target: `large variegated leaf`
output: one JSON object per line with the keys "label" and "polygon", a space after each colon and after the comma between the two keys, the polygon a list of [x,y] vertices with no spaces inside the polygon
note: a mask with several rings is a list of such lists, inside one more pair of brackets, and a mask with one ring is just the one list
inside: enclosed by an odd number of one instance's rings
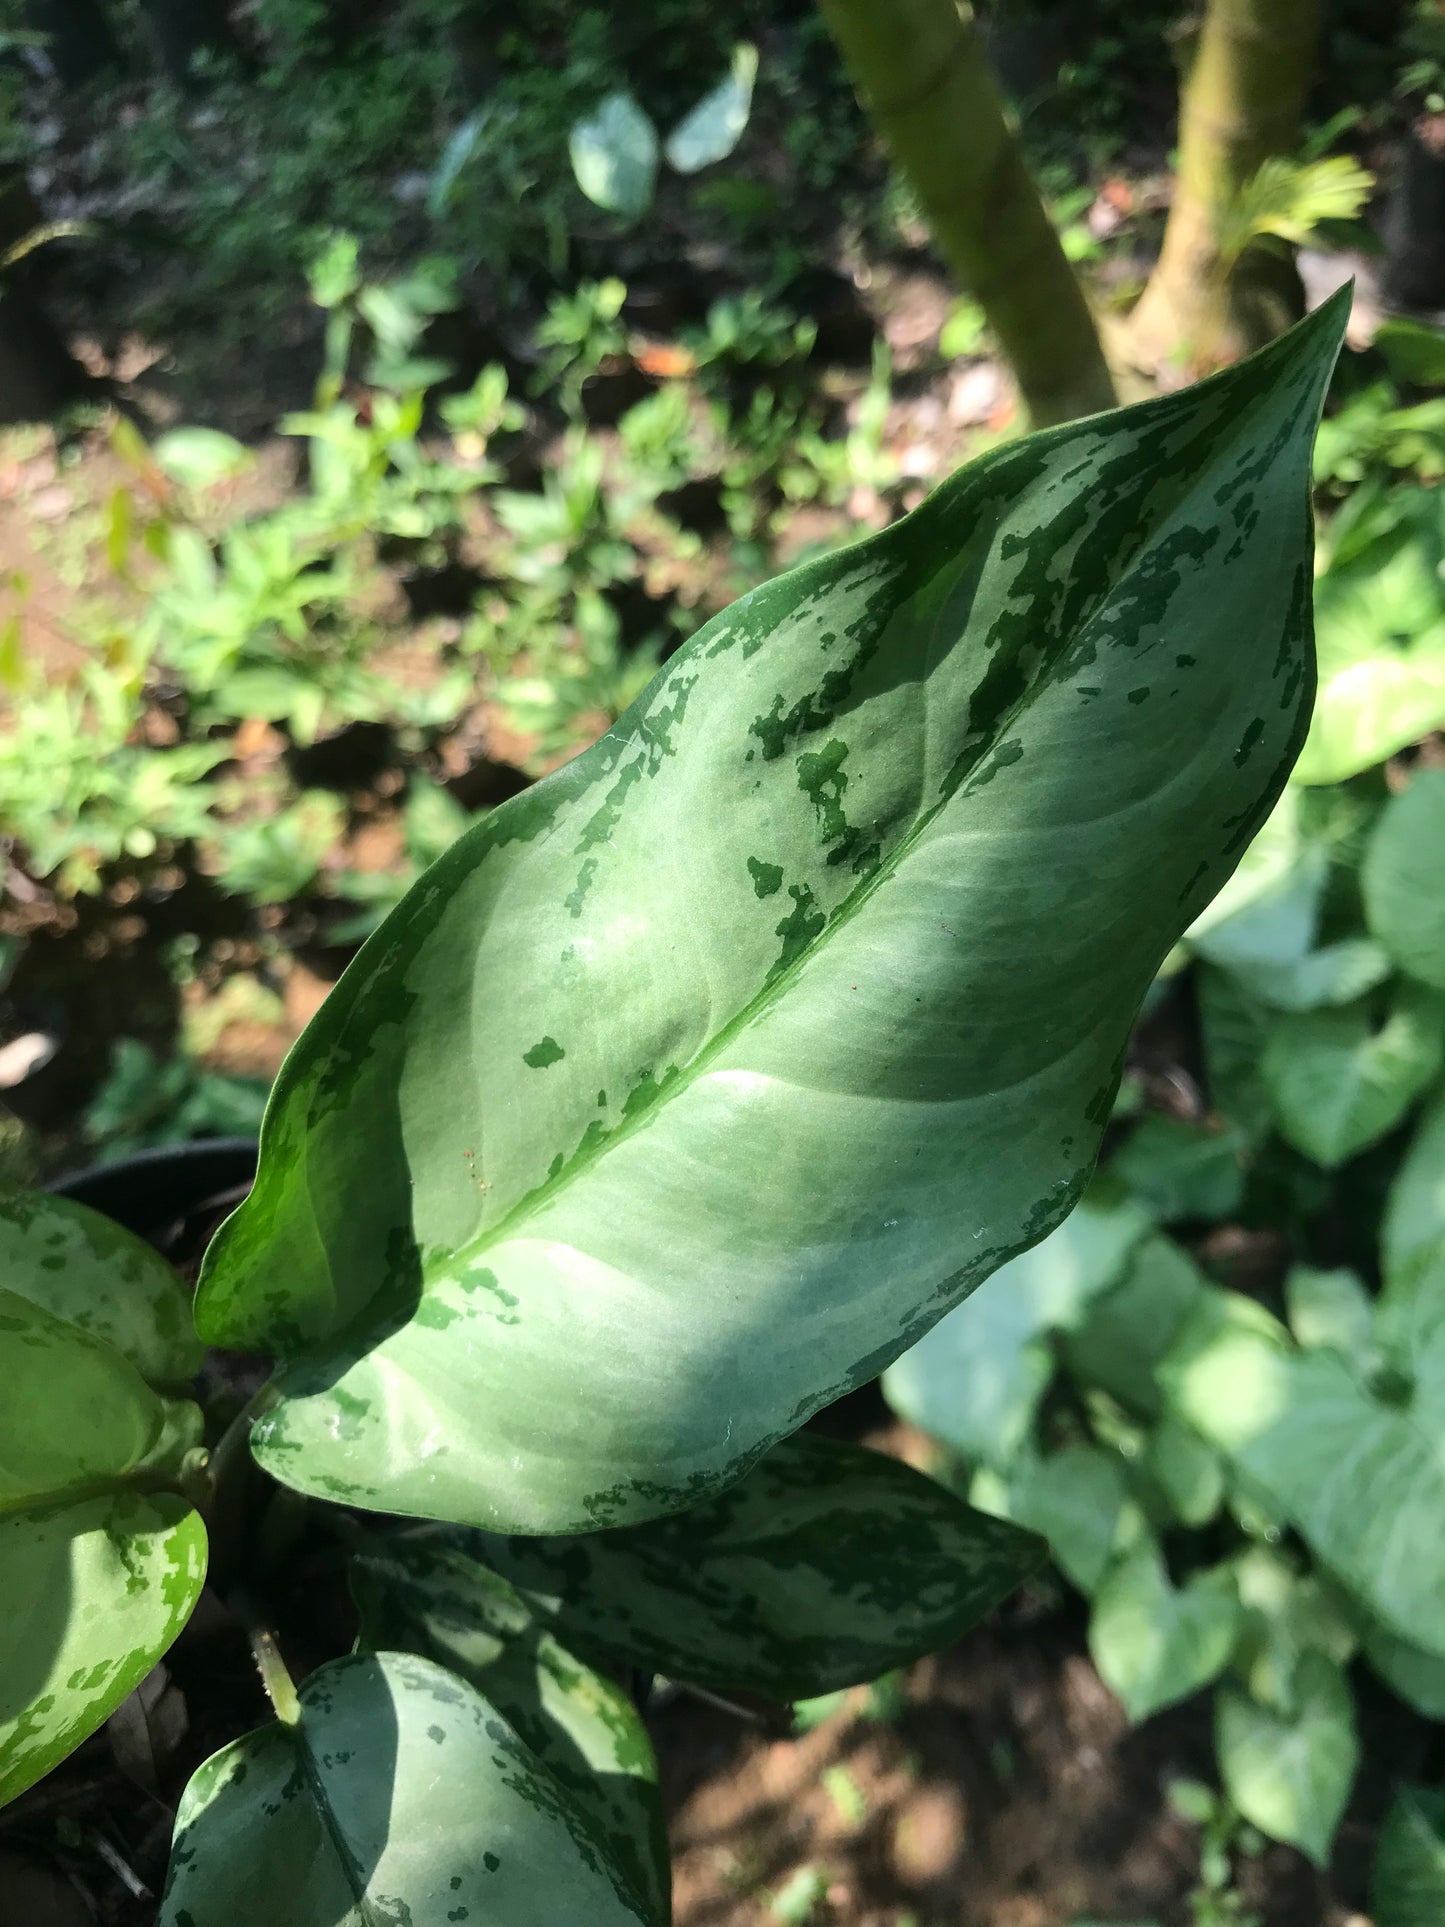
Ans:
{"label": "large variegated leaf", "polygon": [[867,1680],[943,1646],[980,1621],[1043,1563],[1048,1549],[1033,1535],[968,1508],[935,1482],[884,1455],[803,1434],[778,1446],[746,1479],[687,1512],[641,1526],[565,1539],[435,1534],[433,1542],[465,1548],[508,1579],[568,1642],[700,1685],[798,1700]]}
{"label": "large variegated leaf", "polygon": [[1272,803],[1303,736],[1311,694],[1308,449],[1345,312],[1340,298],[1260,356],[1192,389],[991,451],[894,528],[755,591],[706,626],[593,749],[471,830],[421,881],[365,948],[287,1060],[268,1111],[256,1190],[213,1247],[198,1310],[203,1336],[282,1354],[281,1401],[252,1435],[261,1462],[299,1489],[389,1510],[531,1531],[592,1529],[673,1511],[735,1479],[811,1412],[879,1372],[991,1272],[1061,1221],[1091,1170],[1132,1016],[1161,959],[1227,876]]}
{"label": "large variegated leaf", "polygon": [[[97,1261],[87,1270],[85,1235],[64,1213],[52,1220],[42,1206],[27,1220],[22,1212],[2,1213],[10,1263],[0,1295],[0,1681],[0,1803],[21,1792],[65,1756],[125,1698],[175,1638],[199,1595],[205,1568],[205,1532],[188,1503],[165,1490],[187,1448],[199,1441],[199,1414],[193,1405],[162,1399],[103,1333],[113,1333],[127,1351],[169,1379],[188,1351],[169,1323],[170,1306],[156,1276],[120,1244],[115,1273]],[[76,1260],[76,1281],[44,1266],[44,1258],[57,1252]],[[72,1304],[90,1327],[68,1321],[46,1306]],[[94,1302],[87,1305],[82,1288],[87,1276],[94,1282]],[[125,1277],[137,1287],[135,1301],[126,1299]],[[54,1240],[38,1227],[61,1225]]]}
{"label": "large variegated leaf", "polygon": [[218,1752],[199,1769],[183,1796],[159,1927],[424,1927],[444,1927],[447,1922],[506,1923],[506,1927],[652,1927],[630,1902],[604,1848],[571,1807],[557,1782],[478,1691],[427,1659],[390,1653],[353,1655],[324,1666],[301,1687],[298,1724],[266,1726]]}
{"label": "large variegated leaf", "polygon": [[35,1192],[0,1193],[0,1286],[28,1299],[71,1324],[104,1339],[127,1358],[152,1386],[181,1387],[198,1372],[204,1353],[192,1326],[189,1302],[174,1271],[150,1246],[97,1212],[68,1199]]}
{"label": "large variegated leaf", "polygon": [[178,1495],[119,1493],[0,1516],[0,1793],[0,1805],[44,1775],[108,1717],[172,1644],[199,1597],[206,1566],[205,1532],[196,1513]]}
{"label": "large variegated leaf", "polygon": [[665,1923],[670,1915],[670,1868],[665,1824],[657,1783],[657,1764],[645,1725],[623,1687],[577,1658],[555,1639],[542,1619],[507,1581],[452,1544],[416,1536],[376,1542],[353,1555],[351,1582],[366,1647],[418,1652],[469,1682],[505,1717],[598,1834],[646,1918]]}

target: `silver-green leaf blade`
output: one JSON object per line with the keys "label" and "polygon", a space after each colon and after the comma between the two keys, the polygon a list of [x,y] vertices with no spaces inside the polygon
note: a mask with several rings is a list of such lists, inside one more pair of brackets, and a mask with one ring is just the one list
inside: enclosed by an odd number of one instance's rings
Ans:
{"label": "silver-green leaf blade", "polygon": [[268,1726],[215,1754],[195,1774],[181,1802],[160,1927],[401,1927],[446,1927],[446,1922],[506,1922],[508,1927],[635,1927],[643,1918],[623,1896],[604,1851],[573,1812],[559,1787],[497,1712],[469,1685],[425,1658],[394,1653],[354,1655],[322,1667],[300,1688],[301,1718],[296,1727]]}
{"label": "silver-green leaf blade", "polygon": [[205,1336],[283,1353],[282,1401],[255,1429],[256,1455],[288,1484],[368,1506],[531,1531],[590,1529],[668,1512],[728,1483],[817,1408],[876,1374],[987,1275],[1060,1222],[1091,1170],[1132,1015],[1161,958],[1223,880],[1272,802],[1303,735],[1310,695],[1308,447],[1344,313],[1338,303],[1253,360],[1180,394],[993,451],[890,531],[758,590],[708,625],[595,748],[463,837],[371,940],[290,1057],[272,1099],[256,1191],[214,1246],[197,1314]]}
{"label": "silver-green leaf blade", "polygon": [[453,1545],[415,1534],[369,1545],[353,1554],[350,1579],[366,1647],[420,1653],[470,1683],[499,1711],[553,1775],[605,1844],[646,1919],[664,1923],[670,1918],[670,1868],[666,1830],[657,1784],[657,1764],[646,1727],[623,1688],[567,1651],[509,1583]]}
{"label": "silver-green leaf blade", "polygon": [[0,1805],[13,1798],[61,1761],[120,1704],[172,1644],[199,1597],[206,1566],[206,1533],[197,1515],[179,1496],[122,1493],[0,1517],[0,1621],[6,1632],[0,1647]]}
{"label": "silver-green leaf blade", "polygon": [[984,1618],[1043,1563],[1047,1549],[1035,1536],[970,1509],[939,1485],[890,1457],[803,1433],[779,1446],[744,1480],[693,1509],[643,1526],[556,1540],[472,1534],[457,1541],[509,1580],[569,1643],[703,1686],[797,1700],[867,1681],[949,1643]]}
{"label": "silver-green leaf blade", "polygon": [[69,1199],[38,1192],[0,1193],[0,1285],[116,1347],[153,1387],[172,1388],[188,1383],[200,1367],[204,1351],[193,1329],[188,1299],[175,1272],[150,1246],[103,1215]]}

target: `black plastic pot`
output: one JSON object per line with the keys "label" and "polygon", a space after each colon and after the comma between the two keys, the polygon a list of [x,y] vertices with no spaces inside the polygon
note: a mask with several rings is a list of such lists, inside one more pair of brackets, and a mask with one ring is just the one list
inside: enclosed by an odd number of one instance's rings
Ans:
{"label": "black plastic pot", "polygon": [[141,1237],[174,1262],[182,1264],[200,1252],[214,1227],[246,1197],[256,1174],[257,1146],[255,1139],[236,1137],[199,1140],[155,1149],[66,1175],[52,1182],[46,1189],[91,1207]]}

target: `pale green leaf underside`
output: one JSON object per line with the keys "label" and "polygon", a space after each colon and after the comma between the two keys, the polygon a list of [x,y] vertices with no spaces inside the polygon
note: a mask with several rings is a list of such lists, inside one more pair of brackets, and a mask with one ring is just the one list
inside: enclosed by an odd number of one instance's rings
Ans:
{"label": "pale green leaf underside", "polygon": [[352,1558],[351,1583],[360,1616],[363,1644],[374,1651],[392,1649],[419,1653],[469,1682],[504,1717],[553,1775],[602,1840],[647,1918],[663,1922],[669,1918],[670,1870],[665,1823],[657,1787],[657,1764],[645,1725],[623,1688],[567,1651],[509,1583],[454,1546],[414,1534],[376,1543]]}
{"label": "pale green leaf underside", "polygon": [[201,1363],[204,1351],[193,1330],[189,1302],[175,1273],[151,1247],[104,1216],[68,1199],[35,1192],[0,1193],[0,1285],[116,1347],[154,1387],[177,1387],[193,1377]]}
{"label": "pale green leaf underside", "polygon": [[869,1680],[947,1644],[984,1618],[1042,1564],[1046,1548],[1031,1534],[967,1508],[944,1488],[891,1457],[804,1434],[780,1444],[747,1478],[688,1512],[637,1527],[561,1540],[457,1534],[453,1540],[509,1579],[569,1642],[693,1684],[796,1700]]}
{"label": "pale green leaf underside", "polygon": [[1327,1865],[1333,1836],[1349,1795],[1359,1758],[1351,1693],[1341,1669],[1320,1652],[1306,1651],[1295,1668],[1293,1702],[1289,1712],[1262,1705],[1234,1687],[1225,1687],[1216,1700],[1216,1744],[1222,1780],[1231,1800],[1245,1818],[1269,1836],[1297,1847],[1319,1866]]}
{"label": "pale green leaf underside", "polygon": [[200,1767],[183,1796],[159,1927],[379,1927],[442,1927],[448,1922],[505,1922],[507,1927],[634,1927],[643,1918],[623,1899],[602,1850],[575,1816],[557,1784],[481,1694],[432,1662],[407,1654],[358,1654],[323,1666],[301,1688],[302,1721],[294,1730],[272,1724],[231,1744]]}
{"label": "pale green leaf underside", "polygon": [[179,1496],[122,1493],[0,1518],[0,1625],[5,1629],[0,1651],[0,1805],[46,1774],[104,1720],[141,1681],[178,1635],[199,1596],[206,1568],[206,1536],[199,1518]]}
{"label": "pale green leaf underside", "polygon": [[273,1095],[256,1191],[214,1245],[197,1315],[207,1338],[283,1353],[282,1402],[255,1430],[257,1457],[288,1484],[363,1505],[532,1532],[595,1527],[667,1512],[728,1482],[821,1405],[876,1374],[993,1270],[1060,1221],[1091,1169],[1133,1012],[1162,958],[1228,873],[1276,794],[1303,731],[1310,696],[1307,453],[1344,311],[1335,304],[1258,358],[1181,393],[993,451],[890,531],[757,590],[707,625],[598,745],[460,839],[368,944],[289,1058]]}

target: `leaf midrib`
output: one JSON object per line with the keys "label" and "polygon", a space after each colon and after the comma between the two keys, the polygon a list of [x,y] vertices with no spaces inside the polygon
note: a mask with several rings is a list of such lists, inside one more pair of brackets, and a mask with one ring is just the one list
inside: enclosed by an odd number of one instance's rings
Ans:
{"label": "leaf midrib", "polygon": [[[1048,673],[1062,655],[1088,634],[1106,607],[1124,590],[1142,556],[1152,549],[1203,485],[1196,477],[1157,523],[1081,624],[1059,643],[1057,653],[1044,662],[1013,704],[1001,714],[954,787],[917,815],[885,860],[835,908],[822,932],[723,1025],[649,1102],[586,1150],[578,1151],[559,1172],[528,1191],[497,1220],[449,1253],[445,1262],[449,1268],[461,1253],[475,1259],[512,1236],[516,1225],[541,1211],[554,1196],[582,1177],[613,1148],[649,1125],[659,1108],[695,1083],[734,1039],[762,1017],[803,972],[836,931],[854,919],[924,837],[936,817],[954,803],[966,799],[981,764],[1052,680]],[[928,729],[928,678],[920,679],[925,701],[920,736]],[[925,582],[917,584],[905,601],[914,602],[938,573],[935,569]],[[424,1271],[423,1293],[429,1282]]]}

